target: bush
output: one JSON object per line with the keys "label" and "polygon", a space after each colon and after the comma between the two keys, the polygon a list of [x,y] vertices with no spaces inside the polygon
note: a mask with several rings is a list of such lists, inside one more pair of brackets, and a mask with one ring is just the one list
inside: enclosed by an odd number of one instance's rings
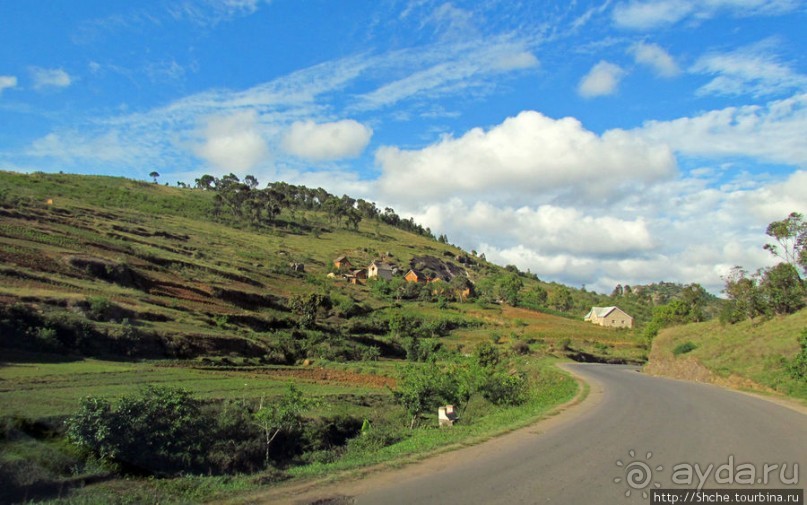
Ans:
{"label": "bush", "polygon": [[475,348],[474,356],[478,364],[484,367],[494,367],[500,362],[500,354],[498,348],[496,348],[494,344],[487,342],[483,342]]}
{"label": "bush", "polygon": [[530,348],[528,343],[522,340],[515,340],[511,345],[511,350],[514,354],[521,355],[526,355],[530,353]]}
{"label": "bush", "polygon": [[401,373],[397,388],[393,393],[396,402],[403,406],[411,417],[410,428],[414,428],[422,415],[428,412],[435,412],[440,405],[447,404],[455,404],[459,403],[457,382],[448,373],[434,365],[418,366],[411,365],[404,369]]}
{"label": "bush", "polygon": [[800,352],[792,359],[788,365],[788,370],[793,378],[800,380],[807,380],[807,328],[802,330],[799,342],[800,344]]}
{"label": "bush", "polygon": [[149,386],[138,395],[127,396],[121,399],[114,410],[106,400],[88,396],[83,400],[78,412],[66,421],[68,439],[101,459],[115,464],[126,472],[140,474],[171,475],[186,471],[204,472],[204,456],[211,434],[209,425],[200,414],[200,402],[194,399],[185,390]]}
{"label": "bush", "polygon": [[436,339],[430,338],[412,338],[405,339],[404,344],[407,360],[415,362],[425,362],[435,359],[437,354],[442,348],[442,343]]}
{"label": "bush", "polygon": [[690,341],[687,341],[676,346],[672,351],[674,356],[678,356],[679,355],[688,353],[692,351],[697,348],[697,345]]}
{"label": "bush", "polygon": [[495,405],[505,405],[510,406],[521,405],[527,400],[528,388],[528,381],[525,375],[519,374],[507,374],[502,372],[498,372],[490,375],[482,390],[483,397]]}

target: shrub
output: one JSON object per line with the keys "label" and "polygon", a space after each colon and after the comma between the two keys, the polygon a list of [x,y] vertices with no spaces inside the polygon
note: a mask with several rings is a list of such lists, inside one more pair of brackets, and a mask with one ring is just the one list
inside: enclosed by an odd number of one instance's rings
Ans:
{"label": "shrub", "polygon": [[799,340],[800,346],[800,352],[792,359],[788,365],[788,370],[793,378],[799,380],[803,380],[807,379],[807,328],[803,329]]}
{"label": "shrub", "polygon": [[679,355],[688,353],[692,351],[697,348],[696,344],[690,341],[688,341],[677,345],[673,350],[673,355],[677,356]]}
{"label": "shrub", "polygon": [[530,348],[528,343],[522,340],[515,340],[511,345],[511,350],[514,354],[521,355],[526,355],[530,353]]}
{"label": "shrub", "polygon": [[495,405],[504,405],[513,406],[522,404],[527,400],[528,388],[528,381],[525,375],[519,374],[510,374],[499,372],[490,375],[482,390],[483,397]]}
{"label": "shrub", "polygon": [[499,363],[500,357],[499,350],[492,343],[484,342],[478,345],[475,349],[474,355],[478,364],[484,367],[494,367]]}
{"label": "shrub", "polygon": [[422,414],[432,411],[436,412],[437,407],[444,404],[458,404],[458,390],[456,381],[442,369],[432,365],[426,366],[409,366],[403,370],[396,389],[392,392],[396,402],[403,406],[411,417],[410,428],[415,428]]}
{"label": "shrub", "polygon": [[437,339],[431,338],[416,338],[412,337],[405,340],[404,344],[405,346],[407,360],[417,362],[425,362],[435,359],[438,352],[442,349],[442,345]]}
{"label": "shrub", "polygon": [[123,470],[131,473],[164,475],[175,474],[185,471],[203,471],[203,457],[210,434],[209,426],[200,414],[200,403],[183,390],[149,386],[138,395],[127,396],[121,399],[114,410],[106,400],[88,396],[83,400],[78,412],[66,421],[68,439],[101,459],[116,464]]}
{"label": "shrub", "polygon": [[103,321],[107,320],[111,311],[113,310],[114,306],[106,297],[89,297],[87,300],[89,307],[87,311],[87,316],[91,319],[97,321]]}
{"label": "shrub", "polygon": [[361,357],[362,361],[376,361],[380,358],[381,354],[381,350],[378,346],[372,345],[374,346],[369,346],[364,348],[361,352]]}

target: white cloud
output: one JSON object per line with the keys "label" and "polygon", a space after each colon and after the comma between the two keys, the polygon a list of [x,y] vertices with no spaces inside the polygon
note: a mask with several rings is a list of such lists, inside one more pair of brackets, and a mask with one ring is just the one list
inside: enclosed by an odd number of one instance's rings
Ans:
{"label": "white cloud", "polygon": [[282,143],[284,149],[289,153],[304,159],[316,161],[334,160],[359,156],[368,144],[372,135],[372,129],[354,120],[345,120],[319,124],[308,120],[294,122],[284,137]]}
{"label": "white cloud", "polygon": [[612,94],[616,92],[620,82],[625,73],[623,69],[617,65],[604,61],[600,61],[581,80],[578,87],[578,93],[582,96],[588,98]]}
{"label": "white cloud", "polygon": [[689,0],[662,0],[660,1],[634,1],[618,4],[613,11],[613,18],[617,25],[625,28],[640,29],[649,29],[659,26],[673,24],[679,21],[691,13],[694,7]]}
{"label": "white cloud", "polygon": [[646,186],[603,207],[582,198],[570,205],[546,205],[516,208],[462,196],[443,202],[434,200],[415,215],[417,221],[448,235],[451,241],[486,254],[487,258],[500,264],[515,264],[524,270],[528,269],[542,278],[572,285],[586,284],[591,289],[608,293],[617,283],[638,284],[664,280],[683,283],[698,282],[716,294],[722,289],[722,278],[733,265],[743,265],[751,270],[772,264],[774,260],[761,246],[768,240],[764,233],[767,223],[783,218],[791,211],[807,212],[807,172],[800,171],[783,180],[768,184],[757,183],[750,187],[712,187],[710,180],[693,177],[683,177]]}
{"label": "white cloud", "polygon": [[631,47],[630,51],[633,55],[636,63],[648,66],[659,76],[664,77],[673,77],[680,74],[680,69],[670,54],[662,48],[656,44],[639,43]]}
{"label": "white cloud", "polygon": [[[563,192],[602,198],[617,192],[627,182],[644,182],[666,178],[675,173],[675,162],[669,149],[662,145],[648,143],[627,132],[614,130],[599,136],[585,129],[573,117],[555,120],[533,111],[525,111],[486,131],[476,127],[459,138],[445,137],[439,142],[420,150],[405,151],[395,147],[382,147],[376,153],[376,163],[383,169],[379,182],[385,194],[427,200],[459,194],[472,195],[498,195],[510,201],[529,201]],[[417,190],[413,191],[408,181],[417,181]]]}
{"label": "white cloud", "polygon": [[12,76],[0,75],[0,96],[5,89],[10,89],[16,87],[18,82],[16,76]]}
{"label": "white cloud", "polygon": [[526,206],[518,208],[476,200],[471,206],[458,196],[445,203],[431,203],[418,216],[437,230],[447,226],[452,229],[462,229],[466,237],[479,236],[492,243],[505,244],[515,244],[547,254],[575,254],[589,256],[635,255],[655,247],[643,218],[625,219],[613,216],[585,214],[581,209],[556,205]]}
{"label": "white cloud", "polygon": [[709,111],[695,117],[685,117],[669,121],[649,121],[633,133],[654,142],[664,142],[681,154],[693,156],[723,157],[728,156],[747,156],[769,162],[786,164],[799,167],[807,167],[807,144],[804,140],[807,129],[807,93],[772,102],[764,106],[753,106],[731,107],[720,110]]}
{"label": "white cloud", "polygon": [[697,91],[701,95],[743,95],[747,94],[758,96],[777,94],[794,90],[807,90],[807,76],[798,73],[778,59],[772,52],[775,41],[767,40],[726,53],[709,53],[698,59],[691,69],[692,72],[717,76]]}
{"label": "white cloud", "polygon": [[50,133],[32,142],[26,151],[27,155],[39,158],[52,158],[64,163],[82,162],[89,160],[98,161],[103,163],[126,164],[130,163],[134,160],[143,160],[145,152],[137,146],[126,141],[118,131],[111,131],[95,136],[70,130],[57,133]]}
{"label": "white cloud", "polygon": [[30,70],[31,75],[34,82],[33,87],[38,90],[46,88],[62,88],[70,86],[72,82],[70,75],[62,69],[48,69],[37,67],[31,67]]}
{"label": "white cloud", "polygon": [[613,10],[613,19],[617,26],[624,28],[640,30],[649,30],[671,25],[687,19],[699,21],[712,18],[723,10],[739,17],[775,15],[797,10],[800,6],[800,0],[631,0],[619,3]]}
{"label": "white cloud", "polygon": [[242,173],[252,169],[269,158],[269,151],[267,145],[260,132],[257,113],[253,110],[246,110],[226,115],[207,118],[206,126],[203,134],[204,142],[195,149],[196,154],[220,170]]}
{"label": "white cloud", "polygon": [[261,0],[185,0],[171,4],[168,8],[169,15],[176,20],[187,20],[202,26],[214,26],[222,22],[237,18],[251,15],[258,10]]}
{"label": "white cloud", "polygon": [[501,58],[494,64],[494,68],[504,71],[533,68],[539,66],[539,60],[531,53],[527,51],[521,51],[508,54],[503,54]]}
{"label": "white cloud", "polygon": [[540,62],[526,47],[525,41],[513,41],[511,37],[488,37],[468,41],[437,44],[426,49],[399,51],[372,62],[375,70],[397,75],[404,71],[406,76],[399,79],[388,81],[371,92],[360,95],[353,109],[360,111],[372,110],[393,105],[408,99],[426,99],[433,100],[445,95],[468,94],[475,92],[485,93],[496,86],[491,83],[493,77],[506,73],[521,71],[538,67]]}

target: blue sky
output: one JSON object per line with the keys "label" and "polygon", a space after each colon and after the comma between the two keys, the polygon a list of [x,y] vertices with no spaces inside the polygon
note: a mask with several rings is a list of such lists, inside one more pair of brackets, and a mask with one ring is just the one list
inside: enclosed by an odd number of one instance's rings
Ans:
{"label": "blue sky", "polygon": [[263,183],[279,179],[370,199],[448,235],[451,241],[502,264],[513,263],[544,278],[609,293],[614,285],[661,281],[698,282],[717,293],[730,266],[740,264],[752,271],[773,261],[763,249],[765,225],[794,211],[807,212],[807,45],[807,6],[800,0],[718,0],[506,1],[144,0],[139,2],[7,0],[0,2],[0,170],[115,174],[144,180],[156,169],[165,183],[191,182],[201,174],[253,174]]}

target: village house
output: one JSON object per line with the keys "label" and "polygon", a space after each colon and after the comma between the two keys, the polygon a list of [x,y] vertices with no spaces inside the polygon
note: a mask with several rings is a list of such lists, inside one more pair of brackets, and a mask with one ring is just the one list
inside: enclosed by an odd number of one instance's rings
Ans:
{"label": "village house", "polygon": [[344,278],[350,283],[356,285],[363,285],[365,280],[367,279],[367,271],[363,269],[353,270],[348,273],[344,274]]}
{"label": "village house", "polygon": [[414,283],[426,283],[431,280],[423,273],[419,271],[414,269],[410,269],[404,277],[407,282]]}
{"label": "village house", "polygon": [[395,267],[389,264],[377,261],[373,261],[370,265],[367,270],[367,278],[378,278],[386,280],[390,280],[393,278],[394,274]]}
{"label": "village house", "polygon": [[617,307],[611,306],[609,307],[593,307],[584,318],[584,320],[606,327],[623,328],[633,328],[634,323],[634,319],[629,315]]}
{"label": "village house", "polygon": [[352,266],[350,262],[347,257],[343,255],[344,256],[340,256],[334,260],[333,264],[335,268],[340,269],[348,269]]}

